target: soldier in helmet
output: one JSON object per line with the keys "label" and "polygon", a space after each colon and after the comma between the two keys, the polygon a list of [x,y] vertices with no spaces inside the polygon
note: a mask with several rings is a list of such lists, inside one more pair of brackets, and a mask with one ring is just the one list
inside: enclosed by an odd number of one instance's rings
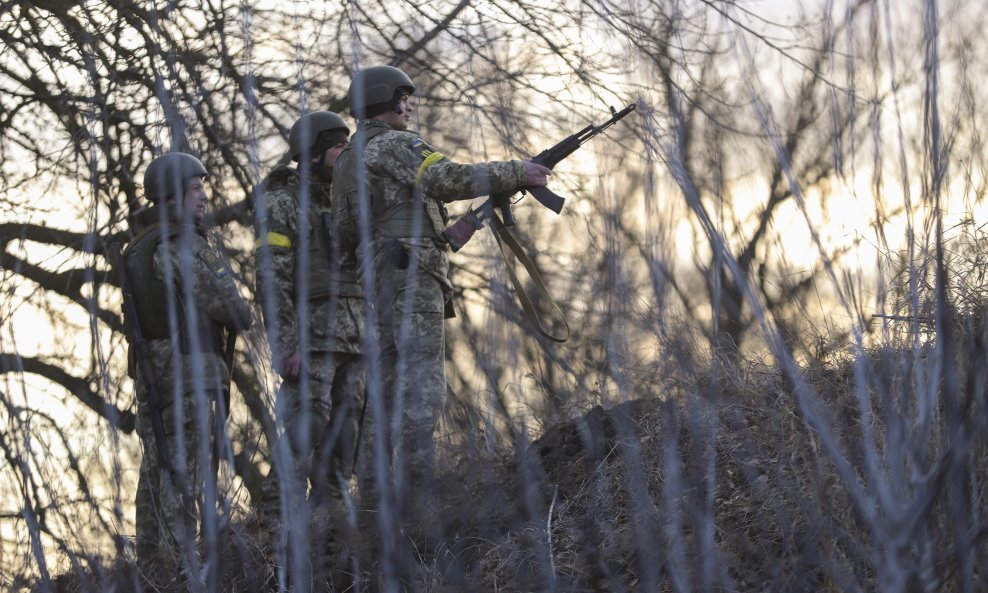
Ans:
{"label": "soldier in helmet", "polygon": [[[371,448],[371,430],[385,451],[403,456],[400,460],[390,459],[393,467],[402,469],[394,482],[398,498],[410,513],[410,529],[429,539],[429,531],[437,521],[435,500],[429,495],[434,471],[433,432],[445,403],[446,381],[444,366],[444,306],[453,294],[448,271],[445,203],[524,187],[546,185],[549,169],[528,161],[517,160],[462,164],[451,161],[408,128],[414,110],[412,96],[417,88],[405,72],[392,66],[374,66],[356,73],[348,90],[351,111],[358,121],[358,131],[338,160],[332,191],[335,229],[345,253],[359,252],[366,270],[373,264],[374,294],[368,297],[375,307],[380,355],[384,418],[371,418],[378,407],[369,404],[365,428],[367,449]],[[399,426],[400,442],[391,442],[384,426]],[[374,506],[376,502],[365,497],[374,488],[361,488],[365,506]]]}
{"label": "soldier in helmet", "polygon": [[[137,319],[127,318],[128,324],[136,324],[144,341],[147,375],[135,372],[138,407],[138,433],[144,449],[136,498],[137,560],[147,580],[164,590],[183,590],[182,575],[194,579],[196,539],[204,486],[210,479],[215,493],[215,477],[210,470],[208,442],[216,406],[223,404],[230,377],[223,350],[227,334],[247,329],[251,324],[251,311],[238,289],[225,259],[210,245],[201,224],[206,211],[207,195],[203,184],[208,173],[200,161],[191,155],[174,151],[152,160],[144,175],[145,196],[153,206],[140,212],[133,222],[143,226],[124,251],[123,258]],[[132,343],[131,356],[138,356]]]}
{"label": "soldier in helmet", "polygon": [[[341,486],[349,481],[358,423],[363,401],[363,372],[361,355],[362,293],[356,276],[355,257],[341,258],[330,233],[329,202],[334,163],[347,142],[349,130],[341,116],[324,110],[299,117],[290,130],[287,156],[268,175],[262,210],[258,208],[256,258],[258,291],[271,344],[274,366],[282,378],[277,411],[283,414],[285,433],[293,458],[292,478],[297,478],[296,491],[311,486],[309,510],[316,513],[314,535],[317,546],[326,534],[318,534],[321,522],[337,505]],[[273,482],[266,483],[265,506],[271,506]],[[289,477],[275,469],[275,476]],[[273,514],[270,509],[262,509],[262,513]]]}

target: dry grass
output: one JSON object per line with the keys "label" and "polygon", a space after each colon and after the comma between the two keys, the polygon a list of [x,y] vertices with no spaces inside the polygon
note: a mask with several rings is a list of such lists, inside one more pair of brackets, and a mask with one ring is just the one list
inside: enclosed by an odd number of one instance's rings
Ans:
{"label": "dry grass", "polygon": [[[788,379],[774,368],[750,364],[727,385],[696,376],[696,389],[663,399],[637,399],[606,409],[595,407],[577,419],[552,427],[530,446],[493,452],[462,441],[441,479],[443,543],[431,550],[416,550],[418,591],[616,591],[978,591],[987,588],[978,559],[988,557],[984,517],[988,516],[984,349],[979,326],[972,321],[957,334],[956,394],[946,394],[941,352],[930,345],[915,349],[884,349],[801,370],[813,400],[795,398]],[[276,590],[273,579],[257,579],[231,573],[231,590]],[[132,578],[123,561],[114,573],[119,590],[131,590]],[[87,584],[69,574],[58,591],[87,591]]]}
{"label": "dry grass", "polygon": [[[960,331],[956,370],[960,393],[950,397],[936,374],[943,366],[931,344],[918,349],[881,349],[831,365],[802,370],[813,400],[798,403],[782,374],[770,368],[747,368],[747,381],[718,390],[697,380],[702,389],[665,400],[635,400],[607,410],[596,408],[574,421],[551,428],[504,473],[504,503],[485,509],[485,517],[505,532],[488,531],[473,553],[483,552],[470,590],[502,591],[978,591],[987,586],[977,560],[986,557],[985,527],[988,450],[985,443],[984,350],[975,339],[981,327],[972,325]],[[518,475],[538,484],[537,501],[519,494]],[[469,481],[479,466],[474,463],[454,480]],[[520,472],[518,462],[534,466]],[[931,407],[925,420],[920,410]]]}

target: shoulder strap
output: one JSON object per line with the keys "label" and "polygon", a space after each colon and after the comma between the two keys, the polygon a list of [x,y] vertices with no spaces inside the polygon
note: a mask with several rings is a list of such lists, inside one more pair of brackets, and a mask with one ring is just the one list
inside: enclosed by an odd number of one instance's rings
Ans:
{"label": "shoulder strap", "polygon": [[[570,328],[568,322],[555,301],[549,293],[541,276],[534,263],[517,240],[496,214],[491,217],[491,228],[503,257],[511,280],[524,312],[539,334],[553,341],[561,343],[567,341],[570,336]],[[545,328],[538,312],[531,298],[524,288],[507,256],[506,245],[512,252],[528,273],[540,297],[549,304],[561,320],[563,325],[563,335],[555,335]]]}
{"label": "shoulder strap", "polygon": [[366,143],[376,136],[386,132],[391,131],[389,128],[381,126],[375,126],[364,130],[365,140],[365,147]]}
{"label": "shoulder strap", "polygon": [[[161,231],[161,226],[159,222],[155,222],[144,227],[127,245],[123,252],[124,260],[136,247],[136,246],[144,241],[149,240],[156,243]],[[147,238],[151,236],[151,240]]]}

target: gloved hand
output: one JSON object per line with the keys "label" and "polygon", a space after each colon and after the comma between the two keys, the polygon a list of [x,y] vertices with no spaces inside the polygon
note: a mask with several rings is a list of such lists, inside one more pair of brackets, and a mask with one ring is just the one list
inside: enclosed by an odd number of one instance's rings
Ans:
{"label": "gloved hand", "polygon": [[446,237],[453,251],[457,251],[463,247],[472,237],[476,231],[483,228],[483,221],[476,211],[471,209],[463,216],[445,230]]}

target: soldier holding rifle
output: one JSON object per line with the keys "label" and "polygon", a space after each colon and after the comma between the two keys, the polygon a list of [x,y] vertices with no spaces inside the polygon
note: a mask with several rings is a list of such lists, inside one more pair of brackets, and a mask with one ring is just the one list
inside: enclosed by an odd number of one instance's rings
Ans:
{"label": "soldier holding rifle", "polygon": [[[357,72],[349,88],[350,107],[360,127],[338,160],[332,190],[335,232],[345,252],[360,253],[364,271],[374,276],[373,294],[367,297],[376,315],[375,337],[379,346],[381,406],[369,405],[365,421],[365,449],[383,447],[387,468],[377,468],[377,476],[393,476],[392,488],[406,507],[407,528],[427,546],[438,517],[431,491],[434,468],[433,432],[445,403],[446,391],[444,332],[445,305],[452,295],[448,271],[445,203],[532,186],[546,186],[549,168],[522,160],[461,164],[451,161],[408,128],[414,108],[412,97],[416,87],[406,73],[392,66],[375,66]],[[375,483],[361,480],[364,507],[377,507]],[[359,229],[362,218],[369,223],[364,233]],[[383,411],[383,417],[375,417],[375,411]]]}

